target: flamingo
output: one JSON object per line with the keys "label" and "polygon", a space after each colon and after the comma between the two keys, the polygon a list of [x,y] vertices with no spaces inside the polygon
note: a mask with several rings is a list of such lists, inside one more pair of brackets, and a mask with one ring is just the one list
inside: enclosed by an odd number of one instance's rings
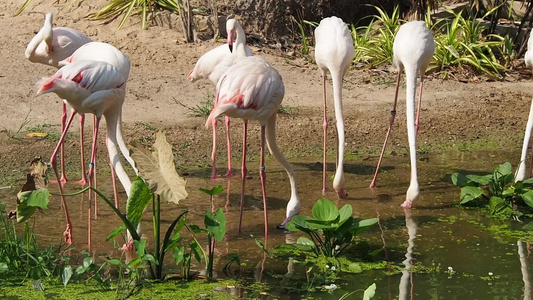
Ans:
{"label": "flamingo", "polygon": [[[414,287],[413,278],[413,273],[411,272],[413,265],[413,252],[415,244],[414,241],[416,238],[418,227],[417,223],[412,219],[410,208],[404,208],[405,217],[408,236],[408,244],[407,251],[405,255],[406,260],[402,261],[404,265],[404,269],[402,270],[402,274],[399,287],[399,295],[398,299],[403,300],[409,299],[413,299],[413,291]],[[411,289],[409,289],[409,283],[411,283]],[[410,297],[408,297],[408,291],[410,291]]]}
{"label": "flamingo", "polygon": [[[115,171],[128,196],[130,192],[131,182],[120,161],[117,148],[118,140],[122,137],[121,128],[121,111],[125,96],[126,78],[124,74],[129,72],[129,60],[123,53],[120,61],[125,69],[120,69],[115,65],[104,61],[67,59],[72,62],[65,65],[49,78],[44,78],[37,83],[37,95],[53,92],[63,99],[67,100],[74,110],[68,120],[57,146],[52,155],[51,162],[54,172],[58,177],[56,158],[60,143],[62,143],[73,118],[76,113],[82,114],[91,113],[96,116],[96,121],[91,154],[91,167],[95,159],[96,155],[98,127],[102,116],[106,118],[107,132],[106,145],[108,149],[109,157]],[[65,233],[65,240],[69,245],[72,241],[72,228],[64,196],[61,197],[67,220],[67,229]],[[100,57],[113,56],[106,50],[112,50],[113,54],[122,53],[110,45],[106,46],[95,47],[100,51]],[[89,171],[89,181],[92,186],[93,167]],[[89,213],[89,248],[91,245],[90,234],[90,220],[91,216]],[[124,153],[123,148],[120,147],[124,156],[129,157],[129,154]],[[59,185],[60,194],[63,194],[63,187]]]}
{"label": "flamingo", "polygon": [[293,168],[280,152],[276,143],[275,129],[277,110],[284,97],[284,87],[281,77],[278,72],[263,59],[253,56],[240,59],[224,73],[218,82],[215,105],[206,122],[207,129],[215,118],[222,114],[243,119],[243,152],[241,170],[241,177],[242,181],[239,226],[240,232],[244,202],[244,192],[247,169],[246,163],[247,127],[249,120],[258,120],[261,126],[261,141],[260,174],[264,207],[265,229],[265,237],[268,237],[268,220],[266,200],[266,177],[264,161],[264,153],[265,139],[271,153],[285,169],[289,178],[291,189],[291,196],[287,205],[286,218],[281,224],[282,228],[294,215],[300,212],[300,202]]}
{"label": "flamingo", "polygon": [[[374,176],[370,186],[372,188],[376,186],[377,177],[387,142],[391,132],[396,112],[396,106],[402,70],[405,69],[406,77],[406,106],[407,126],[409,145],[411,173],[410,185],[406,194],[406,200],[400,205],[404,208],[410,208],[413,202],[419,197],[420,191],[417,174],[416,147],[416,136],[418,131],[420,108],[424,78],[424,74],[431,60],[435,50],[435,45],[432,33],[426,26],[424,21],[414,21],[403,24],[399,29],[394,41],[393,48],[393,65],[397,67],[399,71],[398,73],[394,103],[389,126]],[[415,102],[416,94],[417,74],[420,74],[420,88],[418,102],[418,106],[415,121]]]}
{"label": "flamingo", "polygon": [[[526,159],[529,141],[531,136],[531,131],[533,127],[533,98],[532,102],[527,123],[526,128],[519,167],[515,180],[515,182],[522,181],[526,178]],[[533,68],[533,30],[530,34],[528,41],[528,49],[524,56],[524,60],[527,67]]]}
{"label": "flamingo", "polygon": [[322,76],[323,89],[324,111],[323,128],[324,132],[323,153],[323,187],[322,192],[326,193],[326,152],[327,130],[326,95],[326,79],[328,69],[331,75],[333,87],[336,124],[338,137],[336,171],[333,186],[339,198],[343,199],[346,198],[344,171],[343,167],[345,140],[344,123],[342,101],[342,81],[344,76],[351,65],[354,53],[354,49],[353,40],[350,31],[347,26],[340,18],[334,17],[322,19],[319,25],[315,30],[316,47],[315,50],[315,59]]}
{"label": "flamingo", "polygon": [[[70,28],[60,27],[52,28],[53,21],[53,17],[52,13],[47,13],[45,17],[45,21],[43,26],[36,35],[32,38],[25,51],[25,56],[30,62],[43,64],[59,68],[59,62],[70,56],[81,46],[92,41],[91,39],[79,31]],[[87,184],[86,172],[85,171],[84,152],[83,148],[84,142],[84,115],[79,115],[80,129],[81,177],[79,183],[83,185]],[[62,174],[60,180],[63,184],[67,182],[65,169],[64,150],[64,144],[61,144],[61,168]],[[66,108],[66,102],[63,100],[62,107],[61,130],[63,131],[67,117]]]}
{"label": "flamingo", "polygon": [[[221,45],[209,51],[200,57],[192,70],[188,74],[187,79],[192,82],[200,78],[207,78],[216,85],[219,79],[230,66],[233,65],[238,58],[243,57],[253,56],[253,52],[246,44],[246,37],[243,29],[237,20],[233,19],[228,19],[226,23],[226,29],[228,34],[227,45]],[[226,176],[229,177],[233,176],[231,164],[231,147],[229,131],[230,121],[229,117],[225,116],[227,147],[228,169]],[[217,179],[216,168],[216,132],[217,122],[214,118],[213,123],[213,149],[211,157],[212,161],[212,170],[211,179]]]}

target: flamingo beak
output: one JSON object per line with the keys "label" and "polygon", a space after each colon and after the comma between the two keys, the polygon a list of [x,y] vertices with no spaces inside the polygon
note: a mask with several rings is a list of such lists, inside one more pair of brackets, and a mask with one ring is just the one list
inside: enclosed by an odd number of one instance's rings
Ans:
{"label": "flamingo beak", "polygon": [[231,30],[228,34],[228,44],[230,52],[233,52],[233,48],[234,32],[232,31]]}

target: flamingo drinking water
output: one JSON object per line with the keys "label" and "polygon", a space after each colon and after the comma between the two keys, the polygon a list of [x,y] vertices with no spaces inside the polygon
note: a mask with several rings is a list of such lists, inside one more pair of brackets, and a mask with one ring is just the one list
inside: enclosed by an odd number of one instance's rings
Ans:
{"label": "flamingo drinking water", "polygon": [[246,174],[247,173],[246,164],[247,126],[249,120],[257,120],[261,125],[261,145],[260,174],[263,198],[265,223],[265,236],[268,236],[268,226],[266,186],[266,176],[264,162],[264,152],[265,140],[272,155],[282,164],[288,175],[291,188],[291,197],[287,205],[286,218],[281,225],[284,226],[292,216],[298,214],[300,209],[300,200],[298,194],[296,181],[292,167],[279,150],[276,143],[275,132],[276,114],[284,96],[284,87],[281,77],[278,72],[263,59],[258,57],[247,57],[237,60],[234,65],[229,68],[220,79],[217,85],[217,96],[215,105],[206,122],[206,127],[210,126],[214,118],[222,114],[232,117],[240,118],[244,120],[243,133],[243,154],[241,170],[242,181],[239,232],[241,227],[244,202],[244,194]]}
{"label": "flamingo drinking water", "polygon": [[[406,101],[407,129],[408,135],[411,170],[411,174],[410,185],[406,195],[406,199],[401,206],[405,208],[410,208],[412,204],[419,196],[420,192],[417,174],[416,147],[416,137],[419,125],[419,119],[421,99],[423,86],[424,74],[431,60],[435,50],[435,45],[432,33],[426,26],[424,21],[414,21],[403,24],[399,29],[394,41],[393,48],[393,63],[399,70],[393,107],[389,128],[386,137],[380,156],[374,177],[369,187],[375,187],[379,170],[388,139],[390,135],[396,112],[396,106],[402,70],[405,69],[406,77]],[[417,75],[420,74],[420,89],[418,101],[418,106],[415,121],[415,106]]]}
{"label": "flamingo drinking water", "polygon": [[338,137],[336,171],[333,186],[339,198],[346,198],[344,171],[343,167],[345,140],[344,123],[342,101],[342,81],[344,76],[351,65],[354,53],[354,49],[353,40],[350,31],[347,26],[340,18],[334,17],[330,17],[322,20],[319,25],[315,30],[316,47],[315,50],[315,59],[321,72],[323,84],[324,115],[323,128],[324,132],[323,155],[323,194],[326,190],[326,152],[327,130],[326,95],[326,76],[328,69],[332,77],[335,111],[336,125]]}

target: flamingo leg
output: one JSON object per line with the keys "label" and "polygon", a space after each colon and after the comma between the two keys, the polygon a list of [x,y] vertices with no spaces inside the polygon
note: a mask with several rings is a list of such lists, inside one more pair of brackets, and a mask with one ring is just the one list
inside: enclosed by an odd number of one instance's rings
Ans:
{"label": "flamingo leg", "polygon": [[225,117],[226,132],[227,148],[227,154],[228,166],[228,170],[226,174],[226,178],[227,176],[228,178],[233,176],[231,162],[231,149],[230,130],[230,117],[226,116]]}
{"label": "flamingo leg", "polygon": [[418,133],[419,127],[419,120],[421,108],[421,103],[423,87],[424,80],[424,76],[422,75],[421,74],[420,82],[419,95],[418,100],[416,117],[415,126],[415,132]]}
{"label": "flamingo leg", "polygon": [[61,200],[64,210],[67,222],[67,226],[64,233],[65,243],[72,244],[72,226],[68,211],[68,210],[65,198],[63,195],[64,194],[62,185],[59,178],[60,178],[57,168],[57,155],[60,150],[62,144],[63,144],[68,128],[69,128],[76,113],[74,110],[68,120],[66,124],[56,147],[52,155],[50,160],[50,164],[51,164],[57,180],[58,184],[59,191],[61,195]]}
{"label": "flamingo leg", "polygon": [[269,238],[268,237],[268,214],[267,207],[266,184],[266,176],[264,159],[265,145],[265,125],[261,126],[261,145],[260,168],[260,174],[262,190],[263,202],[264,208],[265,230],[265,239]]}
{"label": "flamingo leg", "polygon": [[240,212],[238,228],[239,233],[241,232],[242,220],[243,213],[244,209],[244,201],[245,193],[244,195],[245,188],[245,184],[247,172],[246,165],[246,161],[247,139],[247,121],[245,120],[243,124],[243,151],[241,167],[241,178],[242,182],[241,189],[241,193]]}
{"label": "flamingo leg", "polygon": [[[91,155],[91,161],[89,167],[89,173],[88,177],[89,181],[89,185],[94,187],[95,176],[95,166],[97,146],[97,139],[99,124],[102,117],[96,117],[94,122],[93,137]],[[89,195],[89,202],[88,225],[88,242],[89,250],[91,247],[91,226],[92,204],[92,191]],[[95,219],[96,217],[96,211],[95,212]],[[96,210],[96,205],[94,209]]]}
{"label": "flamingo leg", "polygon": [[[61,184],[65,184],[68,180],[66,176],[65,157],[64,140],[61,144],[60,150],[61,162],[61,177],[59,180]],[[62,103],[62,107],[61,126],[61,131],[62,133],[65,129],[65,125],[67,118],[67,110],[66,103],[63,99]]]}
{"label": "flamingo leg", "polygon": [[380,155],[374,176],[372,181],[369,187],[372,188],[376,187],[377,176],[379,172],[380,167],[386,147],[386,145],[390,136],[392,130],[392,126],[394,122],[395,119],[397,102],[400,83],[401,78],[402,68],[400,68],[398,74],[394,101],[393,105],[393,109],[391,111],[391,115],[389,127],[386,136]]}
{"label": "flamingo leg", "polygon": [[[97,152],[96,150],[98,138],[98,134],[100,119],[95,116],[97,115],[93,115],[93,128],[95,151],[92,155],[93,169],[94,173],[93,174],[93,182],[92,186],[96,189],[97,189],[97,163],[96,158]],[[94,215],[96,220],[98,217],[98,213],[97,196],[96,192],[94,192]]]}
{"label": "flamingo leg", "polygon": [[84,128],[85,118],[84,114],[80,114],[79,116],[80,132],[80,150],[81,170],[81,179],[77,183],[83,186],[85,186],[86,185],[88,181],[86,175],[85,163],[84,146]]}
{"label": "flamingo leg", "polygon": [[324,102],[323,111],[323,129],[324,133],[323,146],[323,181],[322,179],[323,186],[322,193],[325,194],[326,192],[326,153],[327,133],[327,129],[328,125],[327,120],[326,97],[326,74],[324,73],[322,77],[323,89],[323,104]]}
{"label": "flamingo leg", "polygon": [[212,163],[212,168],[211,179],[217,179],[216,168],[216,134],[217,120],[215,119],[214,118],[212,122],[213,132],[213,139],[212,148],[213,148],[211,157]]}

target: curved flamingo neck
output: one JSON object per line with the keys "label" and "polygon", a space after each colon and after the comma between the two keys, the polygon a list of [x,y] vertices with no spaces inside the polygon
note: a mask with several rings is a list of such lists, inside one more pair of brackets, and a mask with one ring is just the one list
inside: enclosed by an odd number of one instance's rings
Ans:
{"label": "curved flamingo neck", "polygon": [[410,157],[411,173],[411,184],[419,182],[417,177],[416,144],[415,114],[416,91],[417,77],[419,67],[416,65],[406,64],[404,68],[406,76],[406,113],[407,127],[409,146]]}
{"label": "curved flamingo neck", "polygon": [[234,46],[234,50],[235,54],[239,57],[245,57],[246,55],[245,49],[246,41],[245,33],[242,27],[239,23],[235,23],[236,40],[235,41]]}

